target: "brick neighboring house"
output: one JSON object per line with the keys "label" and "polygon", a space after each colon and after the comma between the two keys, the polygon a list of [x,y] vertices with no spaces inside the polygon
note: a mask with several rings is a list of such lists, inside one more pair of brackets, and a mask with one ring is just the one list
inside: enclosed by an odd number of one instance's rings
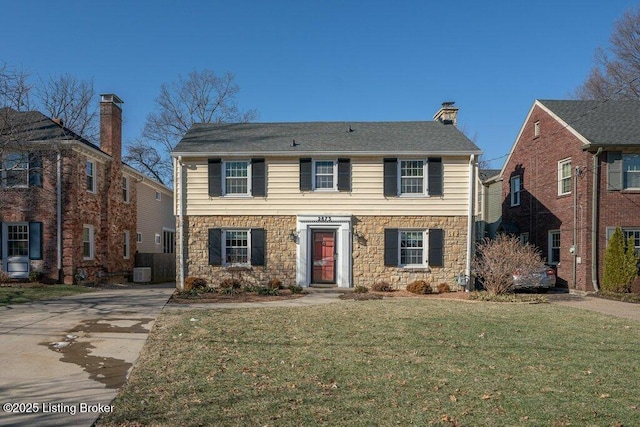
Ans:
{"label": "brick neighboring house", "polygon": [[36,111],[25,112],[3,109],[0,114],[0,127],[2,171],[2,191],[0,195],[0,249],[1,269],[12,278],[27,278],[32,271],[41,272],[47,280],[70,284],[78,282],[98,282],[110,279],[119,280],[130,275],[134,267],[138,218],[138,212],[148,209],[137,204],[137,190],[150,185],[168,190],[160,184],[152,181],[121,162],[122,102],[115,94],[104,94],[100,103],[100,148],[62,126],[59,120],[51,119]]}
{"label": "brick neighboring house", "polygon": [[445,281],[455,289],[457,275],[469,272],[470,255],[474,244],[474,219],[476,160],[481,151],[455,127],[458,108],[446,102],[431,122],[343,122],[195,124],[174,149],[176,211],[178,218],[178,287],[182,287],[187,276],[205,277],[213,285],[228,276],[239,275],[245,280],[264,283],[271,278],[305,287],[320,284],[342,287],[369,286],[380,280],[402,288],[415,279],[425,279],[435,286]]}
{"label": "brick neighboring house", "polygon": [[616,227],[622,227],[628,241],[640,252],[640,101],[614,101],[536,100],[530,110],[502,170],[503,228],[538,246],[549,264],[556,265],[559,282],[582,291],[597,290],[602,276],[604,254],[608,239]]}

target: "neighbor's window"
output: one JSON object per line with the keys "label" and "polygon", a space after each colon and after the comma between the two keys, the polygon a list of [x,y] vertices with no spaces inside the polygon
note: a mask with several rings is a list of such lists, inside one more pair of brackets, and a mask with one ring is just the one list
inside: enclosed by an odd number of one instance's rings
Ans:
{"label": "neighbor's window", "polygon": [[640,189],[640,154],[624,154],[623,157],[623,188],[628,189]]}
{"label": "neighbor's window", "polygon": [[418,265],[422,266],[425,265],[425,231],[419,230],[417,231],[399,231],[399,237],[400,243],[399,247],[400,253],[400,266],[414,266]]}
{"label": "neighbor's window", "polygon": [[136,242],[138,243],[142,243],[143,239],[142,234],[141,232],[137,232],[136,235]]}
{"label": "neighbor's window", "polygon": [[525,244],[529,243],[529,233],[527,232],[523,233],[522,232],[519,236],[519,242],[523,245],[527,245]]}
{"label": "neighbor's window", "polygon": [[538,121],[537,120],[534,124],[534,137],[538,137],[540,134],[540,122]]}
{"label": "neighbor's window", "polygon": [[7,187],[28,187],[29,183],[29,168],[28,155],[21,153],[10,153],[5,157],[3,166],[4,171],[5,185]]}
{"label": "neighbor's window", "polygon": [[91,225],[83,225],[83,259],[90,260],[94,258],[95,247],[94,236],[94,227]]}
{"label": "neighbor's window", "polygon": [[400,194],[425,194],[425,160],[401,160],[399,163]]}
{"label": "neighbor's window", "polygon": [[175,253],[175,231],[173,230],[163,230],[163,253]]}
{"label": "neighbor's window", "polygon": [[249,170],[249,161],[225,161],[225,195],[250,195],[250,190],[249,185],[250,181]]}
{"label": "neighbor's window", "polygon": [[224,251],[223,258],[226,264],[248,264],[250,251],[249,240],[249,230],[224,230]]}
{"label": "neighbor's window", "polygon": [[160,245],[161,243],[161,237],[160,233],[155,233],[154,239],[155,245]]}
{"label": "neighbor's window", "polygon": [[314,162],[314,189],[328,189],[332,190],[336,189],[336,172],[337,168],[335,162],[331,160],[318,160]]}
{"label": "neighbor's window", "polygon": [[155,193],[155,198],[157,201],[161,201],[161,193],[157,191]]}
{"label": "neighbor's window", "polygon": [[7,256],[11,257],[14,256],[29,256],[29,231],[28,224],[17,224],[15,225],[7,225]]}
{"label": "neighbor's window", "polygon": [[123,176],[122,180],[123,200],[125,203],[129,203],[130,199],[128,198],[130,197],[129,192],[129,178],[124,176]]}
{"label": "neighbor's window", "polygon": [[567,159],[558,162],[558,195],[565,195],[571,193],[572,179],[572,172],[571,159]]}
{"label": "neighbor's window", "polygon": [[521,176],[513,176],[510,181],[510,198],[511,206],[516,206],[520,205],[521,187]]}
{"label": "neighbor's window", "polygon": [[129,259],[130,255],[130,232],[126,229],[123,234],[123,258],[125,259]]}
{"label": "neighbor's window", "polygon": [[89,160],[86,163],[86,187],[87,191],[94,193],[96,192],[96,162]]}
{"label": "neighbor's window", "polygon": [[[621,227],[624,237],[625,241],[625,245],[632,244],[635,250],[636,256],[640,256],[640,228]],[[610,239],[614,232],[616,227],[606,227],[606,237],[607,247]]]}
{"label": "neighbor's window", "polygon": [[560,261],[560,236],[561,238],[560,230],[552,230],[548,232],[548,263],[554,265],[558,264]]}

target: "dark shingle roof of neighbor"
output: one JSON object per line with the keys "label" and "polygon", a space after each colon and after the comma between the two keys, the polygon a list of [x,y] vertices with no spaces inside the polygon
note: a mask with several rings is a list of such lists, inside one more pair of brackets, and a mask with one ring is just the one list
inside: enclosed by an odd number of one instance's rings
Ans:
{"label": "dark shingle roof of neighbor", "polygon": [[[320,122],[272,123],[208,124],[194,124],[173,151],[173,155],[200,153],[239,153],[270,153],[286,155],[295,155],[299,153],[380,153],[396,154],[403,153],[451,153],[480,154],[480,149],[453,125],[432,121],[419,122]],[[295,139],[295,146],[291,145]]]}
{"label": "dark shingle roof of neighbor", "polygon": [[478,175],[481,181],[484,181],[495,176],[499,175],[501,171],[501,169],[479,169],[478,171]]}
{"label": "dark shingle roof of neighbor", "polygon": [[610,100],[606,101],[586,100],[538,100],[545,106],[553,112],[589,141],[593,145],[640,145],[640,100]]}
{"label": "dark shingle roof of neighbor", "polygon": [[77,134],[53,121],[52,119],[37,111],[31,111],[19,112],[10,108],[5,107],[0,109],[0,137],[10,141],[21,142],[47,141],[54,140],[76,140],[85,144],[95,149],[100,150],[100,148]]}

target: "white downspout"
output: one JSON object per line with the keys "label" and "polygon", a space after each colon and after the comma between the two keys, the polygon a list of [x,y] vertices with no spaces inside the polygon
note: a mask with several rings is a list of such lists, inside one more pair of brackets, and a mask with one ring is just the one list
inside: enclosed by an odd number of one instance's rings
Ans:
{"label": "white downspout", "polygon": [[470,275],[471,271],[471,265],[473,252],[474,232],[475,194],[475,182],[476,178],[475,167],[475,155],[472,154],[470,158],[469,167],[469,190],[468,213],[467,236],[467,249],[466,260],[465,275],[469,281],[466,286],[466,291],[469,291],[471,284],[471,279]]}
{"label": "white downspout", "polygon": [[598,165],[598,158],[602,151],[602,147],[599,147],[597,151],[593,156],[592,177],[592,227],[591,238],[592,242],[591,261],[592,284],[595,292],[599,291],[597,271],[597,246],[598,204],[598,178],[599,174]]}
{"label": "white downspout", "polygon": [[64,281],[64,276],[62,272],[62,175],[61,154],[58,148],[56,158],[56,200],[56,230],[57,260],[58,282],[63,283]]}
{"label": "white downspout", "polygon": [[183,173],[182,156],[178,156],[177,163],[177,182],[178,190],[177,194],[178,202],[178,232],[179,252],[178,261],[179,275],[178,290],[184,290],[185,277],[184,274],[184,245],[183,216],[183,191],[184,186],[183,179]]}

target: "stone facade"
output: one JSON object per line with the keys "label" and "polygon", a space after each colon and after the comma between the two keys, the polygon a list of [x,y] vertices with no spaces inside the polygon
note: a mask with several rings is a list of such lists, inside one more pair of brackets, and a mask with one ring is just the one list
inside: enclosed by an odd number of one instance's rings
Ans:
{"label": "stone facade", "polygon": [[[462,217],[407,216],[402,217],[386,216],[352,216],[352,226],[360,237],[353,237],[352,246],[352,286],[369,286],[378,281],[385,281],[398,288],[403,288],[414,280],[426,280],[435,288],[439,283],[446,283],[453,289],[459,289],[456,280],[458,274],[465,271],[466,255],[467,219]],[[272,278],[278,278],[286,285],[296,283],[296,263],[297,243],[290,239],[290,232],[296,229],[297,216],[257,216],[190,216],[185,218],[185,261],[185,277],[191,276],[206,278],[210,284],[215,285],[227,277],[237,276],[247,283],[265,283]],[[384,228],[424,229],[441,228],[445,231],[444,267],[436,267],[420,269],[389,267],[384,265]],[[262,228],[266,230],[265,265],[252,267],[241,270],[208,265],[208,232],[209,228]]]}

